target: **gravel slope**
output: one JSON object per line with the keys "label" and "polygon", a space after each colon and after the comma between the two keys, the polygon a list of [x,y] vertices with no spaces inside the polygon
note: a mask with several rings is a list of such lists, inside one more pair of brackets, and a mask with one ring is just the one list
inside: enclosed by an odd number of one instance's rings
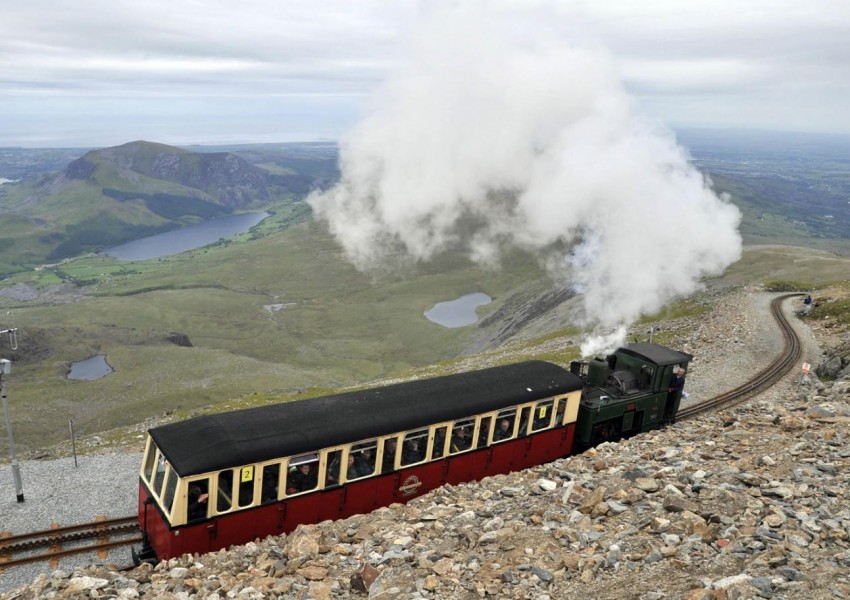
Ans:
{"label": "gravel slope", "polygon": [[[17,503],[10,465],[4,465],[0,477],[0,532],[7,531],[17,534],[48,529],[54,522],[62,526],[94,521],[99,514],[111,518],[136,514],[138,475],[141,453],[111,453],[78,457],[76,468],[73,458],[42,461],[36,460],[20,462],[25,502]],[[39,573],[53,571],[49,564],[31,564],[0,571],[0,592],[28,583]],[[75,567],[95,562],[125,564],[130,562],[129,546],[112,550],[105,561],[91,555],[79,555],[60,559],[59,568],[70,571]]]}
{"label": "gravel slope", "polygon": [[[141,455],[136,452],[123,452],[78,457],[78,468],[72,459],[21,461],[25,503],[16,503],[11,468],[6,464],[0,468],[0,531],[17,533],[50,528],[51,522],[66,525],[90,521],[101,514],[112,518],[136,513],[137,475]],[[681,349],[695,355],[686,386],[691,402],[700,401],[737,386],[766,365],[779,353],[782,338],[770,316],[769,303],[776,295],[744,289],[726,291],[712,301],[712,311],[678,329],[689,332],[683,336]],[[56,568],[44,563],[19,567],[0,572],[0,592],[24,585],[40,573],[52,572]],[[111,552],[105,561],[90,555],[62,559],[57,568],[70,572],[78,565],[98,563],[123,565],[129,562],[129,548],[120,548]],[[816,364],[822,354],[816,340],[807,327],[797,322],[795,326],[804,339],[804,360]],[[798,373],[787,376],[783,383],[762,395],[769,398],[779,395],[796,385]],[[787,314],[797,308],[797,300],[789,300],[785,306]]]}

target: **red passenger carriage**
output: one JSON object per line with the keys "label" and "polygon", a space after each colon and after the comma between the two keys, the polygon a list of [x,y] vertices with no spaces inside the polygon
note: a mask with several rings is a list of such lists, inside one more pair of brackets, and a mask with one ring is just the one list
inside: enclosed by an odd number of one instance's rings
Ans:
{"label": "red passenger carriage", "polygon": [[396,502],[405,502],[446,483],[453,484],[522,469],[571,454],[583,383],[579,377],[552,363],[532,361],[523,363],[335,395],[199,417],[150,429],[140,473],[139,522],[146,539],[139,560],[164,559],[188,553],[202,553],[293,530],[297,525],[347,517]]}

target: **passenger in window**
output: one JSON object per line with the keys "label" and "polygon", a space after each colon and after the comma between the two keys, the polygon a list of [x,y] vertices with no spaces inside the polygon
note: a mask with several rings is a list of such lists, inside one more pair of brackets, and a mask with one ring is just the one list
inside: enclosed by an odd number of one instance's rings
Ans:
{"label": "passenger in window", "polygon": [[288,474],[287,483],[287,493],[291,494],[310,490],[315,488],[317,484],[317,473],[312,463],[302,463],[297,467],[295,471]]}
{"label": "passenger in window", "polygon": [[461,452],[470,448],[471,444],[471,437],[469,433],[468,427],[459,427],[454,429],[451,442],[451,452],[454,453]]}
{"label": "passenger in window", "polygon": [[375,459],[374,450],[371,448],[365,448],[356,454],[355,461],[355,467],[358,477],[361,477],[369,475],[373,473],[375,468]]}
{"label": "passenger in window", "polygon": [[509,419],[504,418],[499,421],[498,429],[497,427],[493,437],[494,441],[499,441],[503,440],[508,439],[512,436],[512,429],[511,424]]}
{"label": "passenger in window", "polygon": [[395,438],[386,439],[384,446],[384,450],[382,460],[382,473],[386,473],[394,470],[394,463],[397,444]]}
{"label": "passenger in window", "polygon": [[558,403],[558,408],[555,420],[555,426],[560,426],[563,422],[567,403],[566,401],[562,401]]}
{"label": "passenger in window", "polygon": [[551,403],[546,405],[538,406],[533,421],[532,427],[534,431],[548,427],[551,419]]}
{"label": "passenger in window", "polygon": [[346,479],[351,480],[358,478],[359,476],[355,463],[355,457],[351,454],[349,454],[347,462]]}
{"label": "passenger in window", "polygon": [[408,439],[404,441],[402,451],[402,464],[406,465],[420,462],[425,457],[420,446],[419,439]]}
{"label": "passenger in window", "polygon": [[206,481],[197,483],[189,486],[187,520],[192,521],[205,518],[207,515],[207,506],[208,494],[204,490],[207,486]]}

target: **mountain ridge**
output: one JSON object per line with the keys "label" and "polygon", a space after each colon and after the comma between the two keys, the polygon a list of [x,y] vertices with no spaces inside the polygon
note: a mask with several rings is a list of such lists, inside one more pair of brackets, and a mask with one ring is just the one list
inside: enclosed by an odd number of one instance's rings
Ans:
{"label": "mountain ridge", "polygon": [[266,208],[276,202],[290,202],[299,195],[287,189],[286,181],[229,152],[201,153],[157,143],[140,140],[114,147],[92,150],[73,160],[61,171],[5,185],[0,189],[0,213],[5,217],[0,224],[0,245],[8,254],[0,259],[0,273],[25,269],[45,262],[65,259],[164,231],[203,221],[236,211]]}
{"label": "mountain ridge", "polygon": [[[230,209],[240,209],[256,203],[269,202],[269,181],[265,172],[251,165],[239,156],[227,152],[199,153],[163,144],[139,140],[118,146],[91,151],[68,165],[64,172],[65,176],[71,178],[81,175],[85,178],[97,173],[97,167],[113,168],[133,183],[133,174],[173,183],[204,192],[217,202]],[[94,169],[88,166],[94,164]]]}

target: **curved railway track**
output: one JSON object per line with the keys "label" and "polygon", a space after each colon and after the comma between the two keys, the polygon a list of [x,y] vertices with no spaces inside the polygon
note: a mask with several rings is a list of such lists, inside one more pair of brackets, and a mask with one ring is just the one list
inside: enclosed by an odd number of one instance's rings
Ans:
{"label": "curved railway track", "polygon": [[[136,515],[125,517],[111,519],[0,538],[0,569],[40,561],[46,561],[76,554],[95,551],[105,551],[115,547],[141,542]],[[95,543],[79,545],[80,541],[95,539]],[[119,539],[111,539],[117,536],[124,536]],[[73,547],[63,547],[73,543]]]}
{"label": "curved railway track", "polygon": [[789,298],[802,295],[797,292],[776,297],[772,301],[770,307],[772,315],[779,326],[783,336],[784,342],[783,349],[779,356],[767,367],[757,374],[754,378],[740,386],[699,404],[682,408],[677,412],[676,421],[685,420],[706,412],[736,405],[767,389],[779,381],[799,360],[802,354],[802,346],[799,338],[782,311],[782,302]]}
{"label": "curved railway track", "polygon": [[[0,543],[0,569],[23,564],[60,558],[64,556],[107,549],[142,542],[135,514],[125,517],[1,538]],[[793,293],[779,296],[771,302],[771,312],[782,332],[784,340],[784,347],[779,357],[747,383],[704,402],[680,409],[676,420],[685,420],[706,412],[735,405],[774,385],[799,361],[802,353],[801,341],[782,312],[782,304],[787,298],[802,295]],[[97,540],[94,544],[76,545],[72,548],[62,549],[63,545],[93,538]],[[45,546],[49,550],[36,554],[28,554]],[[131,536],[109,541],[112,536]]]}

